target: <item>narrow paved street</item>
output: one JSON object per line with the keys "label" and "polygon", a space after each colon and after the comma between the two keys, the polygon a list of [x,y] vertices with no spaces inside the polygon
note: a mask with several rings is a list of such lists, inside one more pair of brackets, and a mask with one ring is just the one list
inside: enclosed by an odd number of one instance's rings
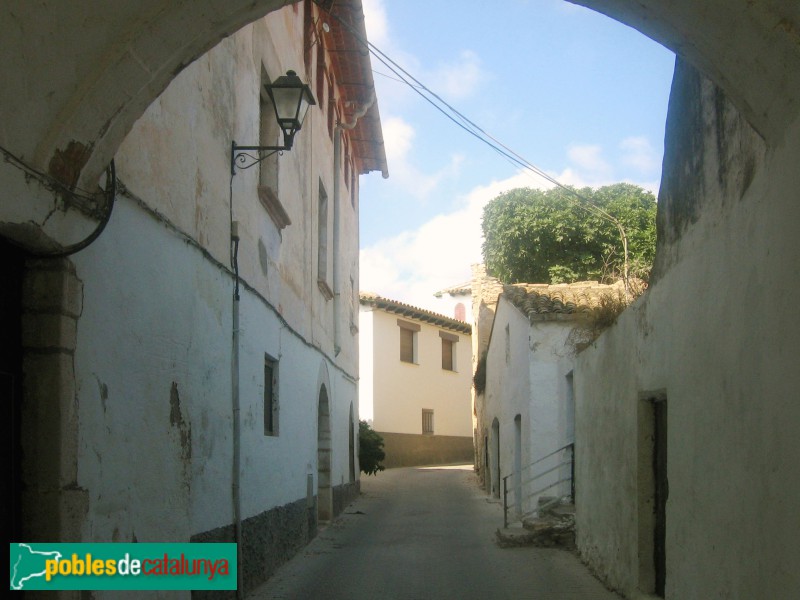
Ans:
{"label": "narrow paved street", "polygon": [[559,550],[528,548],[501,549],[494,542],[494,531],[502,522],[502,505],[489,501],[479,488],[471,466],[395,469],[362,479],[362,496],[295,558],[278,571],[272,579],[248,597],[252,600],[287,599],[295,600],[314,599],[460,599],[618,600],[618,596],[606,590],[571,553]]}

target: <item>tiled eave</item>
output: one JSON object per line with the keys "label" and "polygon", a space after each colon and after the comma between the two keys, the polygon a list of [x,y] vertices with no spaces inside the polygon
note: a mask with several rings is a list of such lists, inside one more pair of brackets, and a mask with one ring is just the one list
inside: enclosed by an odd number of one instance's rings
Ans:
{"label": "tiled eave", "polygon": [[379,110],[375,90],[369,51],[362,41],[367,39],[361,0],[336,0],[335,2],[321,3],[321,9],[329,5],[332,18],[326,19],[331,31],[325,35],[326,46],[339,91],[343,111],[341,124],[347,132],[358,172],[362,174],[380,170],[384,177],[389,177]]}
{"label": "tiled eave", "polygon": [[404,303],[388,299],[373,294],[365,293],[360,294],[360,301],[361,305],[373,307],[382,311],[436,326],[445,329],[469,335],[471,335],[471,326],[467,323],[430,311]]}

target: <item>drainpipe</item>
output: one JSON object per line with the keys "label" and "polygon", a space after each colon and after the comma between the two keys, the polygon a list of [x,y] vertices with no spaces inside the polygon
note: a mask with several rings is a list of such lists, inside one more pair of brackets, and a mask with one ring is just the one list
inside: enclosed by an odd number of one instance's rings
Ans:
{"label": "drainpipe", "polygon": [[340,182],[341,160],[341,130],[351,130],[355,128],[360,118],[365,115],[376,101],[376,96],[373,88],[367,102],[359,107],[348,122],[338,122],[334,131],[334,180],[333,193],[334,205],[333,228],[333,271],[334,313],[334,353],[337,357],[341,350],[340,313],[341,308],[340,304],[341,300],[339,265],[340,254],[339,250],[340,228]]}
{"label": "drainpipe", "polygon": [[334,355],[338,356],[341,350],[340,327],[339,319],[340,309],[339,259],[340,217],[340,180],[341,158],[341,127],[337,125],[334,131],[334,156],[333,213],[333,274],[332,279],[334,295],[333,299]]}
{"label": "drainpipe", "polygon": [[238,222],[232,220],[231,226],[232,260],[235,282],[232,311],[232,347],[231,370],[232,424],[233,449],[232,466],[232,497],[235,541],[237,545],[237,599],[243,598],[242,530],[241,513],[240,478],[240,464],[241,442],[240,417],[239,374],[240,321],[240,304],[238,258],[239,235],[238,230]]}

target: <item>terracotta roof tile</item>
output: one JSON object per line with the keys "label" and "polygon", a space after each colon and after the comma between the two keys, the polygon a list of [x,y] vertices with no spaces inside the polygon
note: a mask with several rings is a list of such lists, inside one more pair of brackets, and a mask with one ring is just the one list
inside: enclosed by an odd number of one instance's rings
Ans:
{"label": "terracotta roof tile", "polygon": [[471,326],[467,323],[434,312],[397,301],[385,298],[371,292],[360,292],[360,304],[367,306],[371,306],[387,312],[418,320],[423,322],[432,324],[436,326],[470,335],[472,330]]}

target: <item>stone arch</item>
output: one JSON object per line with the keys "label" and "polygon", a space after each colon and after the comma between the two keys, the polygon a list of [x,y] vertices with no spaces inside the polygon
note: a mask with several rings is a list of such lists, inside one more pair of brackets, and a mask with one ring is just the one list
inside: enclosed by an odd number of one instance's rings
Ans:
{"label": "stone arch", "polygon": [[[12,10],[10,6],[0,7],[0,51],[7,59],[0,64],[0,110],[15,117],[0,132],[0,147],[30,166],[66,184],[92,190],[130,128],[173,79],[186,66],[226,36],[253,21],[296,0],[201,0],[191,3],[165,3],[159,0],[121,0],[112,4],[93,0],[76,11],[72,2],[48,7],[48,12]],[[672,0],[571,0],[628,25],[675,51],[713,80],[769,144],[780,144],[787,126],[800,114],[800,29],[795,0]],[[49,240],[36,239],[35,231],[22,235],[19,228],[35,226],[53,205],[55,193],[27,177],[25,172],[0,161],[0,188],[7,197],[0,198],[2,232],[33,248]],[[84,14],[92,14],[91,27],[85,24]]]}
{"label": "stone arch", "polygon": [[[0,144],[13,150],[17,156],[40,169],[49,170],[54,160],[71,161],[68,175],[79,173],[78,185],[85,187],[96,181],[134,123],[182,69],[226,37],[245,25],[295,0],[203,0],[191,3],[165,3],[159,0],[135,0],[108,4],[100,2],[83,3],[79,11],[72,5],[49,6],[46,15],[39,11],[13,11],[7,7],[0,15],[0,37],[6,60],[0,70],[6,92],[0,96],[4,112],[15,115],[15,125],[4,130]],[[86,14],[91,14],[93,26],[88,28],[84,24]]]}
{"label": "stone arch", "polygon": [[800,107],[797,99],[800,88],[800,25],[795,0],[756,1],[748,0],[710,0],[700,3],[693,0],[677,0],[667,3],[657,0],[568,0],[601,13],[632,27],[675,52],[716,83],[756,130],[770,143],[778,143],[782,140],[785,127],[797,117]]}

